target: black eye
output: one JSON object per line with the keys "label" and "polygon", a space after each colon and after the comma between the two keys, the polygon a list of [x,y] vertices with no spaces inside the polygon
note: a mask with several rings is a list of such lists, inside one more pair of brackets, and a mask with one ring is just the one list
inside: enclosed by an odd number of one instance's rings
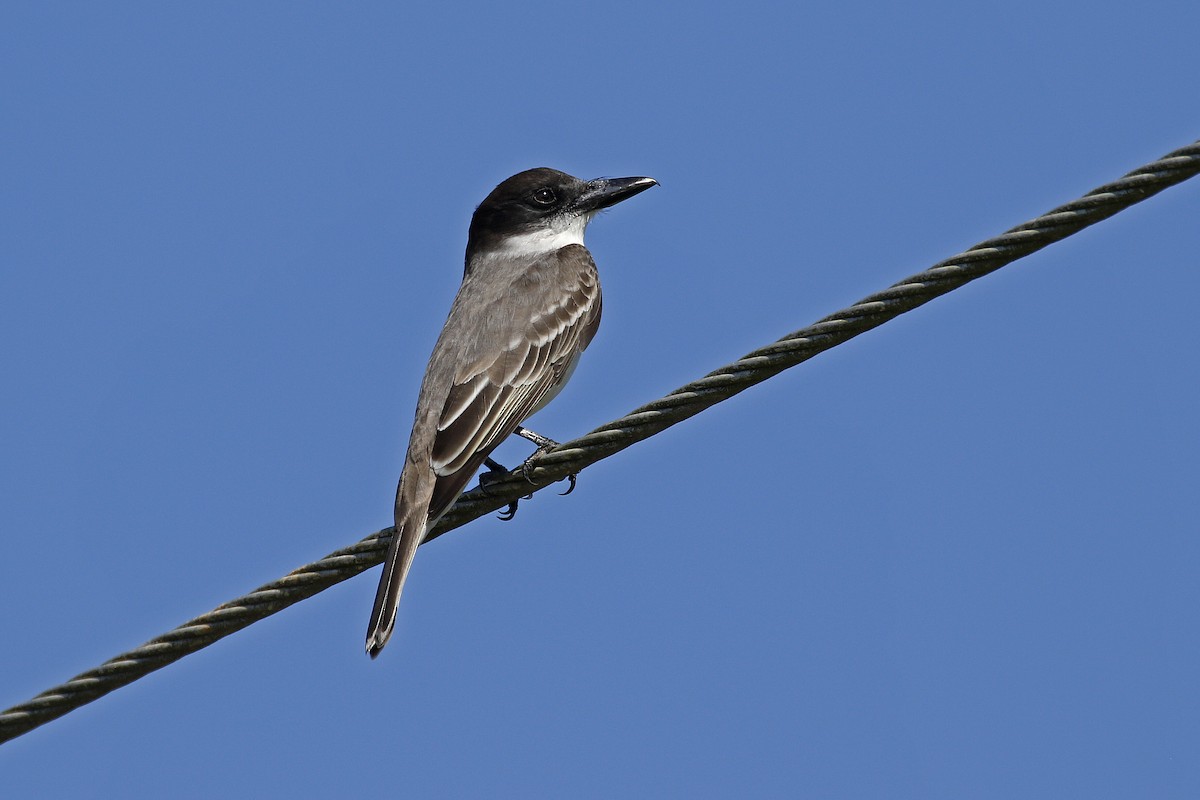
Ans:
{"label": "black eye", "polygon": [[551,206],[557,201],[557,197],[554,191],[546,186],[533,192],[532,198],[535,203],[542,206]]}

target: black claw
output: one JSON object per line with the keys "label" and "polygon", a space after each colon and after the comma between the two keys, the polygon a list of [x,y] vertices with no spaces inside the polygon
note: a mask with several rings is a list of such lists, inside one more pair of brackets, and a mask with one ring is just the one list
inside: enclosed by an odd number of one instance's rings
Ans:
{"label": "black claw", "polygon": [[[489,471],[480,475],[480,487],[488,494],[488,483],[501,477],[494,473],[508,473],[507,469],[490,458],[486,458],[484,462]],[[520,469],[525,480],[531,484],[535,484],[532,474],[532,467],[531,461],[539,454],[550,447],[558,445],[552,442],[549,446],[541,447],[522,464]],[[522,498],[511,501],[505,510],[498,513],[498,518],[504,521],[509,521],[514,518],[518,508],[519,499],[532,499],[532,493]],[[566,477],[570,484],[566,491],[559,493],[561,497],[571,494],[576,488],[577,474],[571,474]]]}
{"label": "black claw", "polygon": [[489,459],[488,467],[489,471],[479,474],[479,487],[485,494],[492,495],[490,485],[494,482],[498,481],[507,470]]}
{"label": "black claw", "polygon": [[[487,494],[491,494],[488,484],[495,480],[500,480],[500,475],[508,472],[507,468],[488,457],[485,462],[489,472],[481,473],[479,479],[480,488]],[[498,512],[498,518],[503,521],[510,521],[514,518],[518,508],[519,499],[511,501],[504,511]]]}

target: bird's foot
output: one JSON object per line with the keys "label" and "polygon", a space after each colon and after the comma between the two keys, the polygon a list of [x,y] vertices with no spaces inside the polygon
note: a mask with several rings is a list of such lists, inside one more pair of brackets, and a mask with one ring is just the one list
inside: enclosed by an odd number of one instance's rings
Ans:
{"label": "bird's foot", "polygon": [[513,433],[532,442],[537,445],[539,451],[548,449],[558,446],[558,442],[535,432],[522,426],[517,426]]}
{"label": "bird's foot", "polygon": [[[519,425],[514,432],[518,435],[536,444],[538,449],[521,465],[522,473],[527,481],[532,484],[536,482],[531,477],[532,466],[530,462],[538,455],[559,445],[557,441],[541,435]],[[576,486],[577,474],[573,473],[567,476],[570,485],[566,491],[558,494],[562,496],[568,495],[573,492]]]}
{"label": "bird's foot", "polygon": [[[484,462],[489,471],[480,474],[479,479],[480,488],[487,494],[491,494],[488,485],[500,479],[501,475],[508,473],[509,469],[488,457]],[[504,511],[499,512],[498,517],[503,521],[509,521],[513,519],[517,511],[520,498],[511,501]],[[529,499],[533,495],[527,495],[524,499]]]}

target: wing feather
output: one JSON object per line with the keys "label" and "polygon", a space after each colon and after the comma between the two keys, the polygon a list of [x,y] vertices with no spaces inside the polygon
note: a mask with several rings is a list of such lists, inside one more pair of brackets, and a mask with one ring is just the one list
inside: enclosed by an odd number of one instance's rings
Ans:
{"label": "wing feather", "polygon": [[[560,288],[548,291],[554,284],[533,286],[543,302],[525,306],[525,318],[514,318],[506,335],[493,335],[492,342],[503,341],[503,348],[480,346],[477,357],[464,361],[440,415],[430,461],[438,479],[430,509],[431,519],[451,504],[489,453],[521,423],[560,384],[572,363],[593,337],[600,318],[600,288],[589,254],[568,281],[559,281]],[[579,247],[576,259],[587,251]]]}
{"label": "wing feather", "polygon": [[446,429],[457,420],[474,402],[489,383],[481,374],[470,380],[453,386],[448,396],[439,424],[441,428]]}

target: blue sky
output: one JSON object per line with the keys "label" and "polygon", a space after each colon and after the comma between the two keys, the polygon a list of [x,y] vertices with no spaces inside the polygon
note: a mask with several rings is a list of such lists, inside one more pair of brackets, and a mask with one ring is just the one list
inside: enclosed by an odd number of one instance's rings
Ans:
{"label": "blue sky", "polygon": [[[500,179],[541,164],[581,175],[652,175],[663,185],[596,219],[588,234],[605,286],[605,322],[571,384],[533,427],[570,439],[755,348],[1200,136],[1194,91],[1200,6],[1151,2],[1099,11],[1090,3],[674,5],[610,4],[202,4],[8,4],[0,15],[0,367],[0,477],[5,569],[0,588],[0,705],[10,706],[226,600],[387,525],[420,376],[457,284],[470,211]],[[1200,536],[1197,316],[1200,184],[1186,184],[816,359],[583,473],[572,497],[540,494],[508,525],[488,517],[421,548],[390,647],[373,663],[361,651],[378,569],[352,580],[0,748],[2,797],[388,796],[439,797],[1195,797],[1200,791]],[[530,450],[514,441],[498,454],[513,465]]]}

